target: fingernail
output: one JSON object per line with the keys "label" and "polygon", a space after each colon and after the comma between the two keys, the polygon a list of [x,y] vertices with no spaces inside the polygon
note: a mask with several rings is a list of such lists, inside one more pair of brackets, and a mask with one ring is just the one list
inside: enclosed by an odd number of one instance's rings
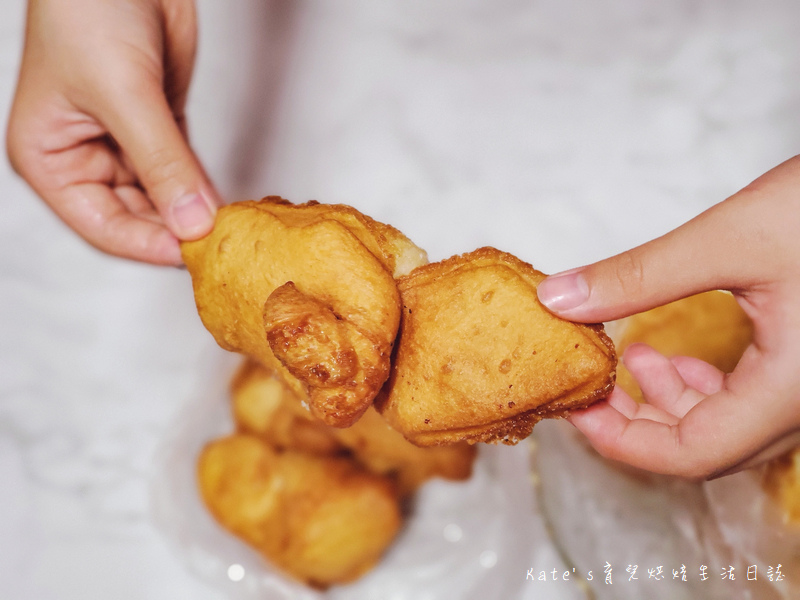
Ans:
{"label": "fingernail", "polygon": [[585,302],[589,296],[589,288],[580,270],[573,270],[547,277],[537,287],[538,298],[543,305],[553,312],[562,312],[576,308]]}
{"label": "fingernail", "polygon": [[213,214],[211,206],[199,193],[191,193],[183,196],[173,203],[170,209],[174,223],[179,230],[175,233],[182,238],[207,232],[213,223]]}

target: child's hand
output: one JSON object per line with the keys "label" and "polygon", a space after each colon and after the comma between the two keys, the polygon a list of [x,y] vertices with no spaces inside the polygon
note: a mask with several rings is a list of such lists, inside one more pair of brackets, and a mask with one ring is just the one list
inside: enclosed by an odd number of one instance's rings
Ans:
{"label": "child's hand", "polygon": [[550,277],[539,286],[540,300],[559,316],[584,323],[613,320],[709,289],[731,290],[754,323],[754,340],[732,374],[726,375],[700,360],[683,357],[668,359],[642,344],[629,347],[624,361],[642,388],[648,404],[638,405],[619,388],[606,400],[571,416],[571,422],[584,433],[597,450],[605,456],[652,471],[703,479],[756,465],[800,443],[800,219],[800,157],[795,157],[764,175],[743,190],[666,235],[627,252],[589,266]]}
{"label": "child's hand", "polygon": [[176,265],[181,263],[178,240],[200,238],[212,228],[217,202],[216,193],[187,142],[183,112],[192,71],[196,40],[196,18],[193,0],[30,0],[23,60],[8,129],[8,153],[13,166],[64,221],[91,244],[108,253],[150,263]]}

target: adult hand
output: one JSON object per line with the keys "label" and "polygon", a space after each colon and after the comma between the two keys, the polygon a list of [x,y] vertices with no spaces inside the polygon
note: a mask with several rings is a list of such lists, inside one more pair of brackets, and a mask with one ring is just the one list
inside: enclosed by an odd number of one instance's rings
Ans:
{"label": "adult hand", "polygon": [[25,49],[7,133],[7,148],[12,165],[67,225],[96,247],[111,254],[154,264],[181,265],[179,241],[200,238],[211,229],[219,199],[187,141],[184,111],[196,47],[196,16],[193,0],[29,0]]}
{"label": "adult hand", "polygon": [[608,399],[576,413],[569,419],[602,455],[648,470],[699,479],[726,474],[761,463],[800,443],[800,227],[800,157],[795,157],[768,172],[744,189],[663,237],[598,263],[549,277],[539,287],[539,298],[550,310],[562,317],[578,322],[599,322],[625,317],[693,294],[714,289],[731,290],[754,324],[754,338],[732,374],[724,374],[709,364],[687,357],[667,358],[641,344],[631,346],[624,356],[625,364],[640,384],[647,402],[639,405],[620,389],[615,389]]}

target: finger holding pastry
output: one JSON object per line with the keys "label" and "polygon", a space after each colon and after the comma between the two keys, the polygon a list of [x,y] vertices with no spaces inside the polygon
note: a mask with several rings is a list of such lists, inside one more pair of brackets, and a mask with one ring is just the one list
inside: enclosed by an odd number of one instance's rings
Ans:
{"label": "finger holding pastry", "polygon": [[197,11],[194,0],[29,0],[24,49],[15,96],[5,136],[10,163],[65,224],[96,248],[111,255],[159,265],[181,265],[179,241],[200,238],[210,230],[221,199],[189,141],[186,108],[197,45]]}
{"label": "finger holding pastry", "polygon": [[[800,202],[796,191],[800,186],[800,158],[795,157],[770,171],[736,194],[666,235],[625,253],[588,266],[551,277],[539,287],[540,299],[558,315],[578,321],[620,318],[707,290],[729,290],[752,323],[752,341],[741,323],[733,325],[738,334],[732,371],[722,377],[717,369],[690,359],[654,360],[632,346],[626,354],[627,367],[639,381],[645,400],[656,408],[662,419],[624,413],[613,401],[601,403],[570,418],[602,455],[648,470],[700,479],[732,473],[772,459],[800,442],[800,310],[796,301],[800,290]],[[658,381],[670,382],[668,388],[657,394]],[[703,357],[707,361],[717,360],[713,352]]]}
{"label": "finger holding pastry", "polygon": [[[617,370],[617,384],[639,403],[645,401],[638,383],[632,376],[626,365],[628,361],[636,361],[641,352],[634,351],[636,355],[627,355],[627,349],[633,344],[646,344],[669,358],[689,384],[707,395],[714,392],[704,381],[708,380],[719,389],[718,376],[713,373],[731,373],[753,338],[752,323],[733,295],[728,292],[714,290],[685,298],[608,324],[607,329],[623,359]],[[715,367],[710,373],[709,366]]]}

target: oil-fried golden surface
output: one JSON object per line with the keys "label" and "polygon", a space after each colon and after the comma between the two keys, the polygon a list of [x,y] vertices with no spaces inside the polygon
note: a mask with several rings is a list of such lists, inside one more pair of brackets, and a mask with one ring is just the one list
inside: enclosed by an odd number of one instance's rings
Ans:
{"label": "oil-fried golden surface", "polygon": [[389,380],[375,404],[390,424],[414,443],[423,446],[447,444],[459,441],[515,443],[530,434],[534,424],[542,418],[565,416],[571,409],[582,407],[606,396],[613,389],[616,358],[613,345],[601,326],[576,324],[555,317],[539,303],[535,287],[546,276],[513,256],[492,248],[484,248],[419,268],[397,281],[403,304],[401,327]]}
{"label": "oil-fried golden surface", "polygon": [[416,267],[428,262],[426,252],[414,244],[402,233],[394,227],[375,220],[350,206],[338,204],[328,205],[313,201],[302,204],[294,204],[275,196],[270,196],[264,199],[272,203],[271,212],[286,222],[301,227],[310,225],[326,219],[334,220],[342,224],[362,242],[382,263],[394,277],[399,277],[407,274]]}
{"label": "oil-fried golden surface", "polygon": [[202,497],[210,511],[223,526],[260,551],[271,562],[294,577],[315,587],[322,587],[352,581],[374,565],[397,534],[401,523],[399,501],[394,487],[387,478],[371,474],[347,459],[314,456],[294,451],[278,453],[257,437],[238,434],[211,442],[202,452],[198,465],[198,478]]}
{"label": "oil-fried golden surface", "polygon": [[302,406],[303,400],[295,395],[282,381],[252,360],[246,360],[237,372],[231,384],[231,400],[234,419],[240,431],[258,435],[278,450],[293,449],[320,455],[334,455],[343,453],[343,447],[334,434],[339,430],[326,425]]}
{"label": "oil-fried golden surface", "polygon": [[[192,278],[198,312],[204,324],[223,348],[251,356],[269,368],[276,371],[299,396],[309,395],[311,411],[328,424],[341,427],[354,423],[371,403],[388,373],[390,355],[399,322],[400,304],[394,276],[425,260],[425,254],[396,229],[368,218],[349,206],[312,204],[294,205],[275,196],[261,200],[235,203],[219,210],[213,231],[205,238],[182,244],[182,255]],[[316,372],[312,357],[296,361],[297,353],[287,352],[275,356],[266,333],[271,330],[274,345],[297,349],[307,347],[320,351],[321,360],[328,360],[339,351],[334,340],[338,339],[349,354],[350,370],[340,370],[336,386],[322,380],[323,363]],[[289,282],[293,284],[292,294],[279,294],[264,309],[271,294]],[[338,321],[345,322],[344,334],[338,324],[331,332],[325,328]],[[280,299],[290,299],[290,305],[280,306]]]}
{"label": "oil-fried golden surface", "polygon": [[251,362],[246,362],[237,374],[232,385],[232,400],[235,418],[240,430],[259,435],[277,449],[299,449],[323,455],[348,454],[372,472],[389,476],[395,480],[402,495],[409,495],[430,478],[437,477],[453,480],[468,479],[476,453],[475,448],[465,443],[433,448],[421,448],[412,444],[396,431],[372,408],[368,409],[359,421],[349,428],[331,428],[315,418],[302,408],[297,398],[265,369]]}
{"label": "oil-fried golden surface", "polygon": [[[711,291],[685,298],[645,312],[633,315],[609,325],[609,331],[615,341],[617,350],[621,355],[628,346],[637,342],[646,343],[666,356],[689,356],[701,359],[728,373],[733,370],[752,339],[753,331],[751,322],[732,294],[721,291]],[[624,365],[620,364],[617,371],[617,384],[639,403],[644,401],[640,388]]]}
{"label": "oil-fried golden surface", "polygon": [[336,438],[351,452],[357,460],[371,471],[391,476],[396,480],[401,494],[406,495],[413,493],[424,483],[435,476],[450,480],[465,480],[471,476],[473,463],[476,455],[476,448],[465,442],[457,443],[447,446],[424,448],[412,444],[388,424],[385,419],[373,408],[369,408],[359,421],[350,428],[336,429]]}
{"label": "oil-fried golden surface", "polygon": [[371,398],[387,378],[389,365],[386,348],[366,335],[353,324],[340,318],[325,304],[300,292],[291,281],[273,291],[264,306],[264,327],[268,343],[275,357],[284,365],[291,375],[307,384],[308,403],[319,417],[329,423],[343,426],[352,422],[354,414],[354,399]]}

